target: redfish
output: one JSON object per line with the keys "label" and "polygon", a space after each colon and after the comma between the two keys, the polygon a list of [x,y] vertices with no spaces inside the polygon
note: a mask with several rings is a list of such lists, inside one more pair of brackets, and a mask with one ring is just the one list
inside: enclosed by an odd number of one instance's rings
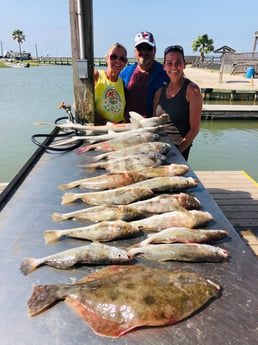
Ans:
{"label": "redfish", "polygon": [[77,312],[96,334],[105,337],[117,338],[136,328],[142,327],[174,324],[188,317],[204,306],[212,299],[220,297],[222,288],[214,282],[198,274],[180,270],[174,271],[138,265],[116,266],[107,267],[91,274],[73,284],[47,285],[34,286],[27,304],[29,316],[33,317],[53,306],[58,302],[64,300],[70,308]]}
{"label": "redfish", "polygon": [[27,275],[42,265],[48,265],[55,268],[62,269],[72,268],[71,267],[78,263],[85,264],[107,264],[124,263],[130,261],[130,258],[128,254],[125,250],[112,246],[108,246],[100,243],[92,243],[88,245],[77,247],[63,251],[41,258],[24,258],[22,262],[20,267],[20,271],[25,275]]}

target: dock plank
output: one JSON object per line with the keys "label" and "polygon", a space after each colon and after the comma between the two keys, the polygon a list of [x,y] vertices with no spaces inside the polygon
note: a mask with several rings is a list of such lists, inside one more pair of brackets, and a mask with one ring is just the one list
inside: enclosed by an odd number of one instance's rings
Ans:
{"label": "dock plank", "polygon": [[258,255],[258,183],[251,178],[243,171],[195,171],[196,175],[220,208],[235,229],[240,233],[243,238],[249,245],[255,254]]}

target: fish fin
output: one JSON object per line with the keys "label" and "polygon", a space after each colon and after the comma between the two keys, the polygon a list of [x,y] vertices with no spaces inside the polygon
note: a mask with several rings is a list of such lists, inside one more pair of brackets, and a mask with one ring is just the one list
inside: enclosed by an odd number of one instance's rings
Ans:
{"label": "fish fin", "polygon": [[77,200],[78,199],[79,199],[78,195],[77,195],[74,193],[65,193],[62,198],[62,205],[68,204],[73,202]]}
{"label": "fish fin", "polygon": [[68,219],[64,214],[54,212],[51,217],[52,219],[52,221],[62,221]]}
{"label": "fish fin", "polygon": [[130,118],[134,118],[132,119],[139,121],[137,122],[144,120],[145,118],[141,115],[138,113],[133,111],[129,111]]}
{"label": "fish fin", "polygon": [[24,258],[22,262],[20,267],[20,271],[26,276],[27,275],[33,271],[35,270],[38,265],[38,260],[33,258]]}
{"label": "fish fin", "polygon": [[87,308],[87,306],[78,300],[67,297],[65,301],[69,306],[72,309],[77,312],[80,316],[89,326],[96,334],[103,336],[109,337],[116,338],[125,333],[130,330],[125,330],[123,324],[119,324],[119,323],[102,318],[96,313]]}
{"label": "fish fin", "polygon": [[56,302],[58,302],[59,298],[58,298],[56,293],[58,287],[55,285],[38,285],[40,286],[35,286],[33,289],[32,294],[27,304],[28,308],[28,313],[30,317],[36,316],[37,315],[45,310],[51,306]]}
{"label": "fish fin", "polygon": [[56,230],[48,230],[44,232],[44,237],[46,245],[47,244],[55,242],[60,238],[63,236],[61,231]]}
{"label": "fish fin", "polygon": [[132,126],[132,130],[133,129],[141,128],[142,127],[140,123],[135,119],[131,118],[130,121]]}

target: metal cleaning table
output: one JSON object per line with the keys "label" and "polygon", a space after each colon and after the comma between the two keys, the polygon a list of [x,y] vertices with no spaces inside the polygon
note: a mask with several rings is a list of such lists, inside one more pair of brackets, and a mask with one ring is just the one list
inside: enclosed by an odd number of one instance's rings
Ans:
{"label": "metal cleaning table", "polygon": [[[62,192],[57,188],[59,184],[94,175],[87,170],[82,169],[77,165],[83,162],[84,157],[97,154],[93,152],[81,155],[70,153],[54,154],[44,153],[33,169],[0,213],[0,238],[1,242],[0,261],[1,290],[0,297],[0,337],[2,345],[46,345],[119,344],[142,345],[149,344],[178,345],[199,344],[234,345],[239,344],[244,345],[257,344],[258,334],[258,300],[257,296],[258,278],[257,259],[235,231],[201,183],[197,188],[191,190],[201,202],[203,210],[210,212],[215,219],[205,227],[210,228],[225,229],[229,231],[229,238],[217,244],[230,252],[230,259],[225,263],[191,263],[169,262],[151,264],[157,267],[176,269],[180,268],[199,273],[220,284],[223,288],[222,296],[185,320],[170,326],[136,329],[117,339],[106,338],[95,335],[85,322],[62,302],[38,316],[32,319],[27,316],[27,301],[30,296],[33,285],[70,283],[103,266],[81,266],[67,270],[60,270],[43,265],[25,278],[18,269],[24,257],[42,257],[69,248],[85,244],[85,241],[70,239],[63,240],[54,245],[45,245],[42,232],[49,229],[65,229],[77,226],[71,220],[53,224],[51,217],[52,212],[68,212],[86,206],[79,203],[67,206],[61,206]],[[173,146],[168,156],[168,162],[173,163],[186,164],[181,156]],[[130,245],[134,239],[117,241],[109,244],[120,245]],[[191,170],[186,176],[196,176]],[[103,174],[102,170],[94,174]]]}

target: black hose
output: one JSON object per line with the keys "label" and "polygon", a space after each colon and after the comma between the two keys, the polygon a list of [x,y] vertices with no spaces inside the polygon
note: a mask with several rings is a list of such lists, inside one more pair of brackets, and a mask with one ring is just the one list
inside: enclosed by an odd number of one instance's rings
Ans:
{"label": "black hose", "polygon": [[[54,131],[50,134],[36,134],[32,135],[31,140],[33,143],[40,147],[44,149],[53,151],[58,152],[62,152],[71,151],[77,148],[82,145],[83,141],[84,140],[79,140],[74,144],[69,146],[61,147],[51,147],[50,144],[53,140],[55,138],[60,137],[64,137],[78,134],[78,130],[73,130],[65,133],[59,134],[58,133],[59,130],[55,131]],[[48,141],[49,144],[46,145],[44,140],[44,143],[39,142],[36,138],[46,138],[53,139]],[[56,124],[61,120],[69,118],[67,117],[61,117],[55,120],[55,124]]]}

